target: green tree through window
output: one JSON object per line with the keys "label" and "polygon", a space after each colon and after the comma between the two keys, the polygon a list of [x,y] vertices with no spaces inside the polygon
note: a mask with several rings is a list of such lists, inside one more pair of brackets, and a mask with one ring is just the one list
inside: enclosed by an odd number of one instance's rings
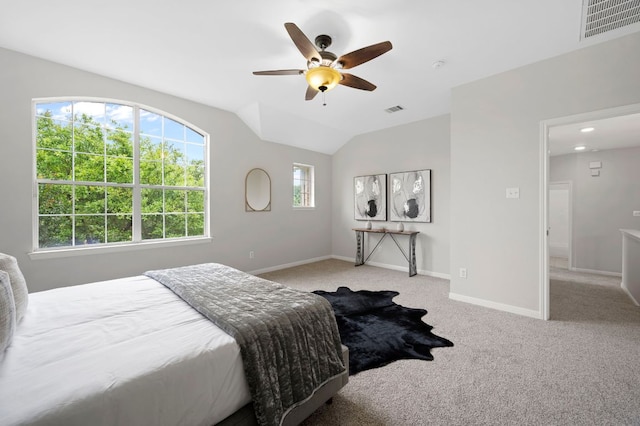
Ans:
{"label": "green tree through window", "polygon": [[148,240],[197,237],[206,235],[206,215],[205,202],[207,190],[205,177],[207,136],[180,121],[139,106],[97,101],[48,101],[35,103],[37,210],[37,248],[70,247],[92,244],[133,243]]}

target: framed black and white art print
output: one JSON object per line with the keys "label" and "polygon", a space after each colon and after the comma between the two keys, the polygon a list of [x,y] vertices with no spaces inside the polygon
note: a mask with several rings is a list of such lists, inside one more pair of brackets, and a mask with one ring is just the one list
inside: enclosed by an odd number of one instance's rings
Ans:
{"label": "framed black and white art print", "polygon": [[387,221],[387,174],[380,174],[378,175],[358,176],[354,178],[354,193],[355,203],[354,216],[356,220]]}
{"label": "framed black and white art print", "polygon": [[390,185],[390,221],[417,222],[431,222],[431,169],[393,173],[389,173]]}

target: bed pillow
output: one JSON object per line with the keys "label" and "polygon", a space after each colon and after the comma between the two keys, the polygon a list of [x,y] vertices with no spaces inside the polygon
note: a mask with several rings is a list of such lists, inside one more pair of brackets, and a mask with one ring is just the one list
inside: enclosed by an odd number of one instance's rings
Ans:
{"label": "bed pillow", "polygon": [[16,321],[15,310],[15,306],[9,276],[6,272],[0,270],[0,359],[1,359],[6,348],[10,345],[15,329]]}
{"label": "bed pillow", "polygon": [[15,257],[5,254],[0,253],[0,270],[4,271],[9,275],[9,279],[13,295],[13,299],[15,304],[16,320],[16,324],[18,324],[24,315],[26,311],[28,303],[28,291],[25,279],[19,268],[18,263]]}

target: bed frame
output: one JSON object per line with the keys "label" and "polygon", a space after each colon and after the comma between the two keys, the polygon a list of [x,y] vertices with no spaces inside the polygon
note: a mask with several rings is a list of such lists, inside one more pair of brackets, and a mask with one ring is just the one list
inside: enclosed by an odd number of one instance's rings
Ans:
{"label": "bed frame", "polygon": [[[282,421],[281,426],[294,426],[299,424],[325,403],[330,404],[333,396],[343,387],[348,383],[349,377],[349,352],[347,347],[342,344],[342,355],[344,364],[346,368],[345,372],[335,377],[316,390],[312,397],[303,403],[288,412]],[[257,426],[252,404],[250,402],[215,426]]]}

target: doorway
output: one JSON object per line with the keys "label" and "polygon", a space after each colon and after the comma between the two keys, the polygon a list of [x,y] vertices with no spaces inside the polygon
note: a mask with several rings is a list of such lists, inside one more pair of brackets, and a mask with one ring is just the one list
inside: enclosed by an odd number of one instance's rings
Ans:
{"label": "doorway", "polygon": [[[634,104],[625,106],[542,121],[540,125],[540,162],[541,166],[540,179],[540,255],[541,279],[539,287],[540,313],[542,319],[548,320],[550,316],[550,280],[549,276],[550,258],[552,254],[551,243],[555,242],[555,234],[552,240],[553,228],[559,228],[563,226],[556,223],[551,228],[550,208],[556,208],[551,206],[550,193],[553,184],[558,182],[551,182],[549,167],[552,148],[549,135],[551,129],[574,124],[587,124],[594,121],[610,119],[640,113],[640,104]],[[568,234],[567,268],[574,269],[576,260],[571,249],[571,233]],[[560,193],[554,193],[554,196],[562,197]],[[571,223],[567,227],[571,232]],[[571,201],[568,208],[571,208]],[[558,218],[553,218],[554,222]]]}

